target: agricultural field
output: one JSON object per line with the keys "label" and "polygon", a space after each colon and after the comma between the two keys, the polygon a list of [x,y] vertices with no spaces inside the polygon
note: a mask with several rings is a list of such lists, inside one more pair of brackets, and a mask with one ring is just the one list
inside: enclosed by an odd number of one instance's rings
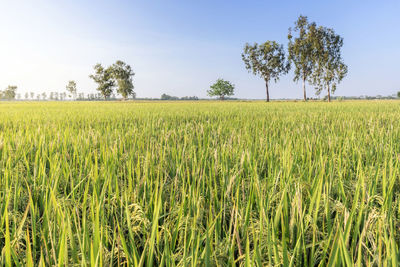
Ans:
{"label": "agricultural field", "polygon": [[319,266],[353,266],[396,266],[399,260],[400,224],[400,182],[399,171],[400,149],[400,106],[398,101],[362,102],[270,102],[127,102],[0,103],[0,265],[19,266],[139,266]]}

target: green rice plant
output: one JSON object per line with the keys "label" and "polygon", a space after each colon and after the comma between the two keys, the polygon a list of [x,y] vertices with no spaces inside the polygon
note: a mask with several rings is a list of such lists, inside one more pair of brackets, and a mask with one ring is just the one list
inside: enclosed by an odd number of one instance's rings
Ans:
{"label": "green rice plant", "polygon": [[400,218],[400,107],[396,101],[323,103],[253,102],[127,102],[26,103],[0,102],[0,266],[250,266],[399,266]]}

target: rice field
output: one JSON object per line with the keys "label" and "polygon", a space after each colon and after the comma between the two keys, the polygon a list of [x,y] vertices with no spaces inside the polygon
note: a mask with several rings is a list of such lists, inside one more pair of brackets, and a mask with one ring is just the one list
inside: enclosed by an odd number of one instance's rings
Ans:
{"label": "rice field", "polygon": [[399,171],[400,149],[400,105],[397,101],[315,103],[213,102],[150,102],[0,103],[0,266],[276,266],[398,266],[400,234],[400,180]]}

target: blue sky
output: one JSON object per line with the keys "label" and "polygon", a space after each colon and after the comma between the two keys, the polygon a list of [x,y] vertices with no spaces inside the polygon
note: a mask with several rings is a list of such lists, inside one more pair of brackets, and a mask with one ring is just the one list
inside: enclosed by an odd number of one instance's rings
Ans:
{"label": "blue sky", "polygon": [[[242,98],[265,98],[265,86],[263,80],[247,72],[241,59],[241,53],[245,42],[262,42],[273,39],[286,46],[288,29],[301,13],[320,25],[331,27],[344,38],[343,57],[349,68],[349,74],[336,90],[336,95],[388,95],[400,90],[400,79],[398,63],[400,59],[400,1],[221,1],[160,1],[88,1],[2,0],[0,6],[0,90],[10,84],[17,85],[20,93],[33,91],[37,92],[64,91],[67,80],[77,80],[78,91],[87,93],[94,92],[96,86],[88,77],[95,63],[110,64],[119,59],[131,65],[136,73],[134,83],[138,97],[158,97],[163,93],[179,96],[194,95],[206,98],[206,91],[217,78],[228,79],[236,85],[235,96]],[[293,73],[289,73],[277,83],[269,85],[271,98],[302,98],[301,84],[292,82]],[[307,85],[308,93],[312,96],[313,88]]]}

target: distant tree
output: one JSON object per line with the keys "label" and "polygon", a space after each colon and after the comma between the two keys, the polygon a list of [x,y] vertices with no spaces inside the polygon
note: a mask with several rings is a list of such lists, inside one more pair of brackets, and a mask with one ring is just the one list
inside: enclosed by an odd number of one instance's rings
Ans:
{"label": "distant tree", "polygon": [[133,94],[134,92],[133,91],[134,87],[133,85],[132,78],[135,74],[132,69],[131,66],[122,61],[119,60],[111,66],[113,77],[115,80],[117,84],[117,93],[119,93],[123,98],[125,101],[128,97],[128,96]]}
{"label": "distant tree", "polygon": [[62,92],[64,93],[61,93],[61,100],[65,100],[67,96],[66,92]]}
{"label": "distant tree", "polygon": [[173,96],[171,96],[167,94],[162,94],[161,96],[161,100],[179,100],[179,97]]}
{"label": "distant tree", "polygon": [[400,91],[397,92],[397,97],[400,98]]}
{"label": "distant tree", "polygon": [[266,86],[266,101],[269,102],[269,83],[272,78],[276,83],[279,79],[280,75],[285,74],[290,70],[290,64],[286,60],[284,51],[283,46],[279,44],[274,41],[268,41],[260,45],[256,43],[254,45],[246,44],[244,48],[244,52],[242,54],[242,58],[244,62],[247,69],[255,75],[259,75],[260,77],[264,79]]}
{"label": "distant tree", "polygon": [[234,90],[235,86],[228,81],[222,79],[218,79],[214,84],[210,86],[210,90],[207,91],[207,94],[212,97],[215,96],[219,96],[221,100],[225,100],[225,96],[230,96],[234,94]]}
{"label": "distant tree", "polygon": [[34,92],[30,92],[30,97],[33,101],[35,93]]}
{"label": "distant tree", "polygon": [[327,28],[321,26],[317,28],[316,33],[315,43],[317,51],[316,62],[316,68],[312,75],[313,83],[316,89],[316,94],[319,95],[322,90],[326,89],[328,94],[328,100],[330,103],[331,97],[331,92],[334,93],[337,86],[347,74],[348,70],[347,66],[343,62],[341,54],[341,49],[343,45],[343,38],[336,34],[333,29]]}
{"label": "distant tree", "polygon": [[50,92],[49,99],[52,100],[54,99],[54,92]]}
{"label": "distant tree", "polygon": [[196,96],[185,96],[180,98],[182,100],[198,100],[200,99]]}
{"label": "distant tree", "polygon": [[[311,76],[315,67],[315,52],[316,50],[314,45],[316,42],[316,24],[313,22],[309,24],[307,17],[300,15],[298,19],[295,23],[295,28],[289,28],[288,40],[289,38],[288,51],[289,55],[288,56],[289,61],[293,63],[295,68],[294,71],[294,81],[302,80],[303,86],[303,93],[304,101],[308,100],[307,99],[306,92],[306,82]],[[294,37],[293,34],[298,34]]]}
{"label": "distant tree", "polygon": [[59,99],[59,93],[58,92],[54,92],[54,97],[57,102]]}
{"label": "distant tree", "polygon": [[46,92],[43,92],[41,95],[42,100],[46,100],[47,96]]}
{"label": "distant tree", "polygon": [[25,99],[27,100],[29,97],[29,93],[27,91],[25,94]]}
{"label": "distant tree", "polygon": [[39,102],[40,99],[40,94],[36,94],[38,95],[36,97]]}
{"label": "distant tree", "polygon": [[1,92],[1,98],[8,99],[6,100],[11,100],[15,99],[16,95],[17,86],[13,86],[9,85],[5,90]]}
{"label": "distant tree", "polygon": [[105,99],[109,98],[113,91],[114,83],[115,85],[113,78],[113,71],[110,67],[105,69],[101,64],[97,64],[94,66],[95,74],[88,76],[96,82],[98,86],[97,89]]}
{"label": "distant tree", "polygon": [[66,89],[72,96],[74,100],[76,99],[77,89],[77,85],[75,81],[71,80],[67,83]]}

